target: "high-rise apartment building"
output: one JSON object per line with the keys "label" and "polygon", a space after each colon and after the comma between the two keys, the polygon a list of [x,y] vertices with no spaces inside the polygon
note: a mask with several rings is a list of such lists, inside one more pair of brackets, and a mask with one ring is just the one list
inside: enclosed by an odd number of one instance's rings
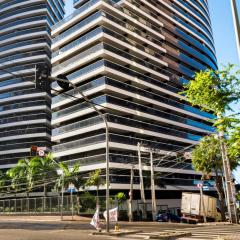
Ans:
{"label": "high-rise apartment building", "polygon": [[51,99],[50,94],[36,89],[34,84],[35,76],[35,65],[39,63],[47,63],[50,67],[51,53],[51,27],[64,17],[64,0],[1,0],[0,3],[0,168],[9,168],[21,158],[30,156],[30,147],[33,145],[49,150],[51,149]]}
{"label": "high-rise apartment building", "polygon": [[[178,157],[178,152],[197,143],[201,137],[214,131],[208,120],[212,115],[189,105],[186,101],[182,100],[179,93],[182,89],[183,84],[188,82],[193,76],[196,71],[211,68],[216,69],[217,65],[207,0],[123,0],[119,1],[97,0],[73,0],[76,8],[73,14],[55,25],[52,30],[53,43],[52,76],[64,75],[84,93],[108,119],[109,131],[110,163],[110,190],[116,191],[129,189],[130,177],[130,169],[134,166],[136,176],[138,175],[138,166],[137,147],[138,143],[158,150],[158,154],[154,154],[154,162],[156,175],[160,177],[165,185],[165,198],[180,198],[180,192],[184,190],[197,190],[193,180],[200,179],[200,174],[193,171],[190,159]],[[80,162],[82,172],[101,168],[103,175],[106,167],[105,158],[106,149],[105,126],[100,116],[81,97],[75,90],[63,91],[55,82],[52,87],[63,93],[53,97],[52,105],[53,115],[52,121],[53,131],[53,152],[61,161]],[[149,169],[149,156],[146,152],[142,156],[144,175]],[[134,181],[134,188],[139,190],[138,177]]]}

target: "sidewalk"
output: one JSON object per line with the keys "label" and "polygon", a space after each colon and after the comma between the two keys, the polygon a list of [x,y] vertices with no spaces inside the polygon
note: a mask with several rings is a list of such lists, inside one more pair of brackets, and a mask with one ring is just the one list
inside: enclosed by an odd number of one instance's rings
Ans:
{"label": "sidewalk", "polygon": [[[7,215],[1,216],[0,214],[0,221],[22,221],[27,222],[25,221],[38,222],[61,222],[61,216],[30,216],[26,215],[22,216],[17,216]],[[78,216],[77,215],[73,217],[73,218],[75,222],[90,222],[91,220],[90,218]],[[64,216],[63,219],[63,221],[72,221],[72,216]]]}

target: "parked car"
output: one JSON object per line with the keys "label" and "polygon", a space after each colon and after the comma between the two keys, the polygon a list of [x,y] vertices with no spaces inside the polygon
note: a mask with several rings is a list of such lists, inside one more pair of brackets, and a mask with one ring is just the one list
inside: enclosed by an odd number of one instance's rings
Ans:
{"label": "parked car", "polygon": [[164,212],[159,212],[156,217],[156,221],[161,222],[175,222],[180,223],[181,221],[181,217],[178,216],[169,212],[162,213]]}

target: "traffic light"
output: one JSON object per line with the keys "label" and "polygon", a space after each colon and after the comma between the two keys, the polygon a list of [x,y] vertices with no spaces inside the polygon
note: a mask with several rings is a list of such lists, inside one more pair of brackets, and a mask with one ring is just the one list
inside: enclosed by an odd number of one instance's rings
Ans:
{"label": "traffic light", "polygon": [[36,87],[37,89],[42,90],[48,92],[50,92],[51,88],[51,82],[48,78],[50,75],[50,69],[47,64],[38,64],[36,67],[35,77],[35,81]]}
{"label": "traffic light", "polygon": [[[68,91],[70,87],[70,84],[66,82],[58,81],[57,82],[58,84],[63,90]],[[66,76],[62,74],[61,74],[57,76],[57,78],[65,80],[68,80]]]}
{"label": "traffic light", "polygon": [[30,156],[37,156],[37,152],[38,148],[37,146],[31,146],[30,151]]}

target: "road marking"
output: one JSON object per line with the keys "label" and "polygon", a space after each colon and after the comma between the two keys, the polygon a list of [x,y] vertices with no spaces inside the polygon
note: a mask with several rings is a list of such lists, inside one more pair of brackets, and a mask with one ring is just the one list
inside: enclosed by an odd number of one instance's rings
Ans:
{"label": "road marking", "polygon": [[164,232],[191,232],[193,236],[178,238],[180,240],[217,240],[219,236],[230,235],[234,234],[235,235],[239,234],[240,237],[240,226],[236,225],[218,225],[216,226],[202,226],[189,228],[173,229],[175,228],[169,229],[165,229],[161,231],[148,232],[140,233],[129,235],[127,235],[123,237],[111,237],[111,239],[118,240],[125,240],[129,239],[134,240],[138,240],[147,239],[147,237],[155,235],[158,235]]}

